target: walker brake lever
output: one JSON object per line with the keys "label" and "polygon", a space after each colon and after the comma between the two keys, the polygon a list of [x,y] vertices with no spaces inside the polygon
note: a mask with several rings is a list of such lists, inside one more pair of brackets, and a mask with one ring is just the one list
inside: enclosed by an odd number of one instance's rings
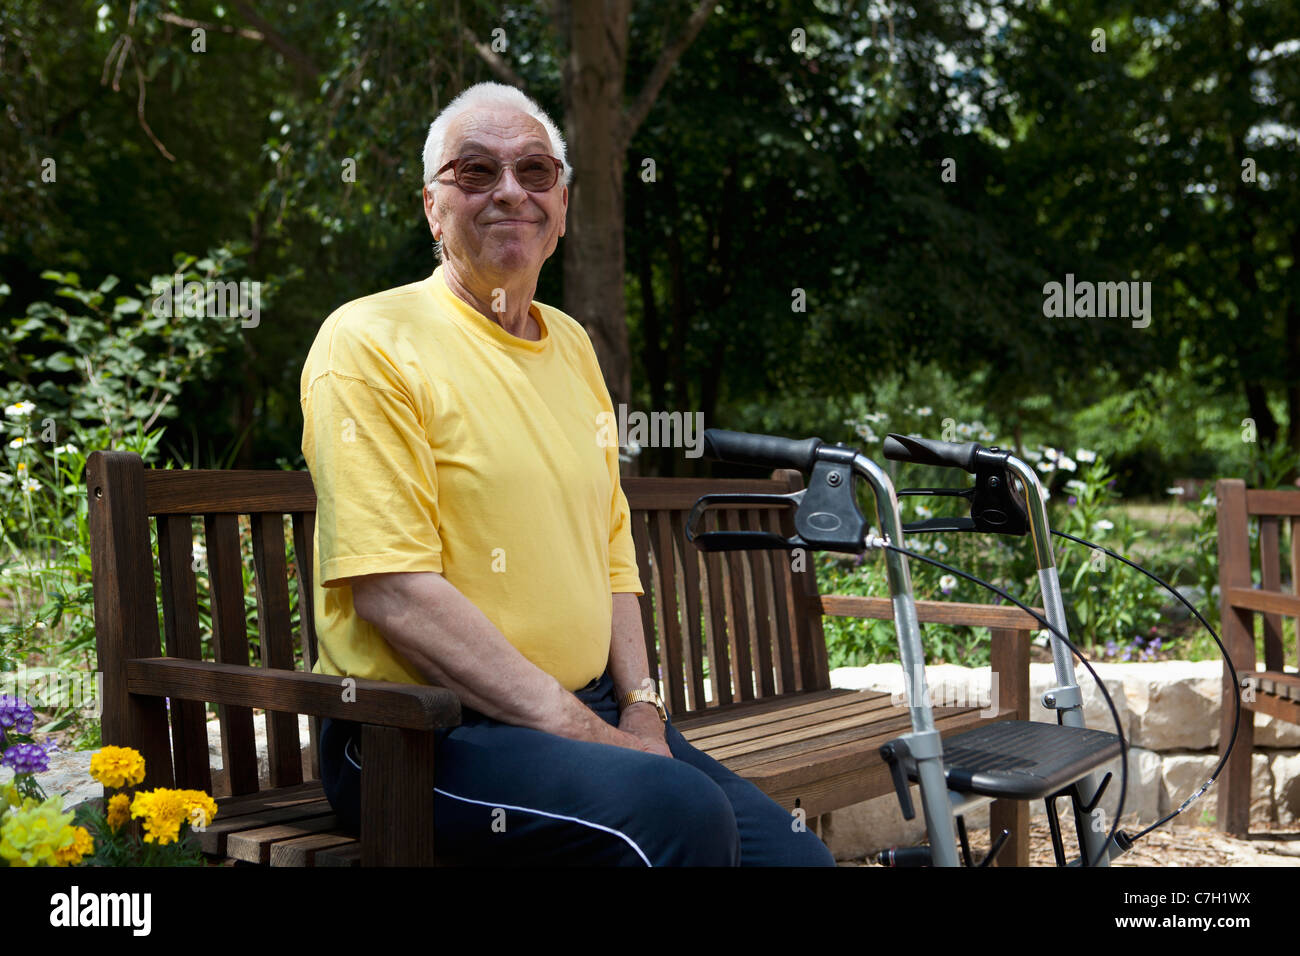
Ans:
{"label": "walker brake lever", "polygon": [[803,546],[796,536],[788,541],[785,537],[772,532],[758,531],[716,531],[700,533],[695,531],[698,516],[711,505],[734,504],[768,504],[798,507],[805,493],[805,489],[789,494],[751,493],[710,493],[699,498],[688,515],[685,528],[685,539],[699,549],[708,552],[755,549],[791,549]]}
{"label": "walker brake lever", "polygon": [[[706,494],[697,500],[688,517],[685,530],[686,540],[704,551],[736,550],[754,548],[795,550],[804,549],[861,554],[864,550],[868,523],[858,509],[854,491],[851,457],[839,461],[828,459],[817,459],[813,466],[807,487],[789,494],[737,493]],[[794,522],[795,534],[787,538],[771,532],[751,531],[719,531],[700,533],[695,531],[697,518],[703,510],[713,504],[778,504],[795,508]]]}
{"label": "walker brake lever", "polygon": [[[1015,494],[1006,462],[1011,453],[994,447],[985,448],[975,443],[955,443],[912,439],[906,436],[891,434],[885,439],[884,454],[887,459],[965,469],[975,475],[975,485],[968,489],[901,489],[897,495],[935,495],[965,497],[970,501],[970,518],[935,519],[903,525],[904,532],[947,531],[978,531],[1023,536],[1030,530],[1025,504]],[[933,520],[947,522],[941,526],[932,524]]]}

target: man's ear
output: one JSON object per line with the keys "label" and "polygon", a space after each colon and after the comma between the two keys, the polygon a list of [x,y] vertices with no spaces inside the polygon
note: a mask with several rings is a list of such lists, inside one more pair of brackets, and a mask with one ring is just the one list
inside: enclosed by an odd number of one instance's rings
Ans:
{"label": "man's ear", "polygon": [[562,191],[562,203],[561,224],[558,234],[560,237],[564,236],[567,222],[568,192],[567,184]]}
{"label": "man's ear", "polygon": [[423,206],[427,221],[430,227],[431,233],[435,239],[439,238],[441,229],[435,200],[432,192],[427,184],[422,189]]}

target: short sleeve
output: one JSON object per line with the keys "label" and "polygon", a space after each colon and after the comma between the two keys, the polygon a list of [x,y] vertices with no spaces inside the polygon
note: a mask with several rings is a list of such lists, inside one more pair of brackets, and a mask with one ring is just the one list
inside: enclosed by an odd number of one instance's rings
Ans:
{"label": "short sleeve", "polygon": [[[639,574],[629,506],[621,484],[619,469],[619,447],[616,441],[606,443],[606,462],[612,489],[609,526],[610,592],[644,594]],[[598,394],[603,410],[609,417],[600,420],[609,421],[614,419],[612,401],[603,380],[595,354],[588,339],[588,361],[594,368],[594,388]]]}
{"label": "short sleeve", "polygon": [[317,494],[320,582],[323,587],[340,586],[350,577],[367,574],[442,570],[442,543],[438,533],[437,475],[433,453],[419,413],[405,391],[378,383],[357,351],[365,346],[354,342],[340,354],[331,348],[329,368],[314,375],[302,395],[304,426],[302,448]]}
{"label": "short sleeve", "polygon": [[630,592],[639,595],[645,594],[640,579],[631,527],[630,509],[619,480],[618,465],[618,449],[616,445],[613,449],[612,479],[614,491],[612,495],[609,545],[610,551],[610,593]]}

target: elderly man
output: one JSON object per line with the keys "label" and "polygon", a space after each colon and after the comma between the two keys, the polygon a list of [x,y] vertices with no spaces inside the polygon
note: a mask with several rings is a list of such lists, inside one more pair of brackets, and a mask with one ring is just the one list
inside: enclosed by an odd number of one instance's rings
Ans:
{"label": "elderly man", "polygon": [[[564,233],[570,173],[560,133],[539,106],[512,87],[483,83],[459,95],[432,123],[424,153],[424,208],[441,264],[424,280],[352,301],[335,311],[320,328],[302,372],[303,450],[317,490],[316,605],[320,673],[445,686],[460,695],[463,724],[436,735],[434,813],[439,851],[476,862],[666,865],[834,865],[826,846],[761,791],[687,744],[668,718],[650,680],[637,598],[642,593],[615,448],[597,439],[597,421],[613,409],[590,340],[577,321],[532,299],[540,270]],[[359,826],[360,726],[327,719],[321,731],[322,780],[328,799],[343,822]]]}

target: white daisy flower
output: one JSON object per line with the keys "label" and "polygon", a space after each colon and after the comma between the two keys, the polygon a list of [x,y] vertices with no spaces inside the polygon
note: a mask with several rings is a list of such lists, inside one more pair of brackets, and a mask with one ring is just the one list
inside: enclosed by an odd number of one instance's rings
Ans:
{"label": "white daisy flower", "polygon": [[1217,497],[1213,494],[1208,494],[1201,502],[1202,505],[1212,507],[1217,506]]}
{"label": "white daisy flower", "polygon": [[925,406],[917,409],[916,414],[922,417],[927,417],[932,414],[932,410],[930,406]]}
{"label": "white daisy flower", "polygon": [[53,452],[56,454],[75,454],[79,451],[75,445],[68,443],[68,444],[56,447]]}
{"label": "white daisy flower", "polygon": [[1181,496],[1185,493],[1185,489],[1180,486],[1174,486],[1176,487],[1167,488],[1166,493],[1172,496]]}
{"label": "white daisy flower", "polygon": [[956,577],[950,574],[945,574],[940,579],[939,584],[942,591],[949,592],[957,586],[957,581]]}
{"label": "white daisy flower", "polygon": [[1082,463],[1093,463],[1096,459],[1096,452],[1085,449],[1079,447],[1076,451],[1076,459]]}
{"label": "white daisy flower", "polygon": [[41,486],[37,480],[33,479],[26,479],[22,484],[22,491],[26,494],[39,490]]}
{"label": "white daisy flower", "polygon": [[13,480],[14,480],[12,476],[6,473],[0,472],[0,486],[6,486],[12,484]]}
{"label": "white daisy flower", "polygon": [[1055,470],[1055,465],[1050,461],[1039,461],[1036,466],[1039,471],[1045,474],[1049,473]]}
{"label": "white daisy flower", "polygon": [[983,429],[979,433],[978,437],[981,442],[990,442],[995,440],[996,436],[995,434],[987,429]]}
{"label": "white daisy flower", "polygon": [[6,406],[4,410],[5,417],[10,418],[25,417],[29,415],[36,407],[33,402],[27,401],[22,401],[12,405]]}
{"label": "white daisy flower", "polygon": [[946,554],[949,550],[948,546],[942,541],[940,540],[935,542],[934,549],[937,554]]}
{"label": "white daisy flower", "polygon": [[1043,453],[1046,458],[1051,461],[1055,461],[1058,457],[1059,453],[1055,448],[1050,447],[1046,447]]}
{"label": "white daisy flower", "polygon": [[1065,455],[1061,455],[1057,462],[1057,467],[1063,470],[1072,472],[1076,470],[1076,463],[1072,459]]}
{"label": "white daisy flower", "polygon": [[927,506],[917,504],[915,511],[918,517],[924,519],[932,518],[933,512]]}
{"label": "white daisy flower", "polygon": [[11,440],[7,445],[12,449],[18,449],[29,443],[22,435]]}
{"label": "white daisy flower", "polygon": [[1101,519],[1093,523],[1093,529],[1096,530],[1108,531],[1114,528],[1114,523],[1106,519]]}
{"label": "white daisy flower", "polygon": [[1043,456],[1042,453],[1036,450],[1026,450],[1024,453],[1024,458],[1031,462],[1037,462],[1041,460]]}

